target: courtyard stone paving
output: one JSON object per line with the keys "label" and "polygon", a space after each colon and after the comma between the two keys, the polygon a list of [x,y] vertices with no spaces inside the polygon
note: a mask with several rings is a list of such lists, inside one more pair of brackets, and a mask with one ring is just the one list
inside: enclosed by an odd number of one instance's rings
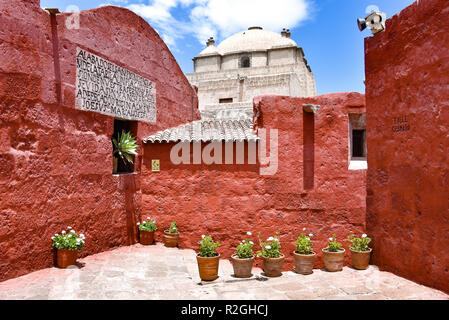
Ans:
{"label": "courtyard stone paving", "polygon": [[240,280],[232,277],[233,269],[229,260],[220,260],[219,279],[212,282],[203,282],[199,279],[195,252],[191,250],[182,250],[175,248],[166,248],[160,243],[152,246],[137,245],[115,249],[78,260],[79,267],[72,266],[65,270],[56,268],[46,269],[0,283],[0,299],[98,299],[205,300],[209,299],[220,300],[288,300],[337,299],[377,300],[402,299],[449,299],[449,296],[439,291],[420,285],[387,272],[380,272],[376,266],[370,266],[366,271],[359,271],[346,266],[342,272],[332,273],[316,269],[312,275],[305,276],[290,272],[284,272],[280,278],[266,278],[261,269],[254,268],[252,278],[248,280]]}

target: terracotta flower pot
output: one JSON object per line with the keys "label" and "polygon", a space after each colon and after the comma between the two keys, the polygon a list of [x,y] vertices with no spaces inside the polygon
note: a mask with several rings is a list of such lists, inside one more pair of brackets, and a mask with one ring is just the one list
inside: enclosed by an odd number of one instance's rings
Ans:
{"label": "terracotta flower pot", "polygon": [[154,241],[154,231],[144,231],[140,230],[140,243],[143,245],[152,245]]}
{"label": "terracotta flower pot", "polygon": [[313,252],[312,254],[307,255],[299,254],[295,252],[293,252],[293,253],[295,260],[295,272],[300,273],[298,274],[308,275],[313,273],[313,269],[316,255],[317,254]]}
{"label": "terracotta flower pot", "polygon": [[364,270],[368,268],[370,259],[370,257],[372,250],[370,247],[369,250],[364,252],[360,251],[355,251],[351,249],[350,248],[351,254],[352,266],[356,269],[360,270]]}
{"label": "terracotta flower pot", "polygon": [[57,249],[57,266],[64,269],[72,265],[76,265],[76,262],[78,254],[78,250],[61,249]]}
{"label": "terracotta flower pot", "polygon": [[282,275],[282,267],[285,256],[283,254],[278,258],[269,258],[263,257],[263,269],[266,276],[271,277],[278,277]]}
{"label": "terracotta flower pot", "polygon": [[254,258],[255,257],[245,259],[241,259],[236,256],[238,255],[234,255],[231,257],[234,271],[234,276],[238,278],[250,278],[252,275],[252,269]]}
{"label": "terracotta flower pot", "polygon": [[331,252],[327,251],[327,248],[323,248],[325,249],[322,249],[323,255],[323,260],[327,271],[332,272],[342,271],[344,263],[345,251],[345,249],[340,250],[342,251],[336,252]]}
{"label": "terracotta flower pot", "polygon": [[179,233],[170,233],[169,230],[165,230],[164,233],[163,240],[166,247],[177,247],[178,243],[179,235]]}
{"label": "terracotta flower pot", "polygon": [[212,281],[218,278],[218,274],[219,262],[220,255],[219,255],[215,257],[201,257],[197,254],[197,260],[200,277],[202,280],[207,281]]}

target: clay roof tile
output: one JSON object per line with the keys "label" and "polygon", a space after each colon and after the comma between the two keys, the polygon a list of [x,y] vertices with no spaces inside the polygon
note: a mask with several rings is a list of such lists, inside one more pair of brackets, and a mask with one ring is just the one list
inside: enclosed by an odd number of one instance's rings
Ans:
{"label": "clay roof tile", "polygon": [[143,139],[143,143],[168,142],[177,142],[181,141],[186,142],[198,142],[223,141],[227,142],[242,141],[258,141],[259,139],[256,133],[254,132],[252,120],[200,120],[181,125],[177,127],[167,129],[156,133]]}

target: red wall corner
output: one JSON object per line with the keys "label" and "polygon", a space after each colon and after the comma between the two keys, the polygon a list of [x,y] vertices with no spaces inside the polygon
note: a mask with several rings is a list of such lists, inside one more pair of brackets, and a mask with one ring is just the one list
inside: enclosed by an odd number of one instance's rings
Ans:
{"label": "red wall corner", "polygon": [[447,89],[449,64],[449,27],[446,21],[449,4],[447,0],[425,0],[414,3],[387,21],[386,31],[365,40],[367,118],[368,138],[367,229],[373,237],[373,262],[383,270],[390,271],[419,283],[449,292],[449,199],[447,189],[449,180],[447,151],[449,147],[449,133],[447,126],[449,119],[449,93]]}

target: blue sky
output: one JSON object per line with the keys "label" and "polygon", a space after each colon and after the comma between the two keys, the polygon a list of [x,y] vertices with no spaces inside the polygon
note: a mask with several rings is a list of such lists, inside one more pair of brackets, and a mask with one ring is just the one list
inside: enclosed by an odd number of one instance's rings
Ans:
{"label": "blue sky", "polygon": [[390,17],[415,1],[412,0],[247,0],[41,0],[41,7],[58,8],[62,11],[72,11],[78,8],[82,10],[109,4],[127,7],[146,19],[170,47],[185,74],[193,71],[192,58],[204,49],[207,38],[214,36],[218,44],[228,36],[254,25],[258,25],[275,32],[280,32],[283,27],[290,28],[294,40],[303,48],[316,79],[318,94],[347,91],[364,92],[364,37],[371,35],[368,29],[362,33],[357,29],[356,18],[365,16],[371,6],[376,6]]}

